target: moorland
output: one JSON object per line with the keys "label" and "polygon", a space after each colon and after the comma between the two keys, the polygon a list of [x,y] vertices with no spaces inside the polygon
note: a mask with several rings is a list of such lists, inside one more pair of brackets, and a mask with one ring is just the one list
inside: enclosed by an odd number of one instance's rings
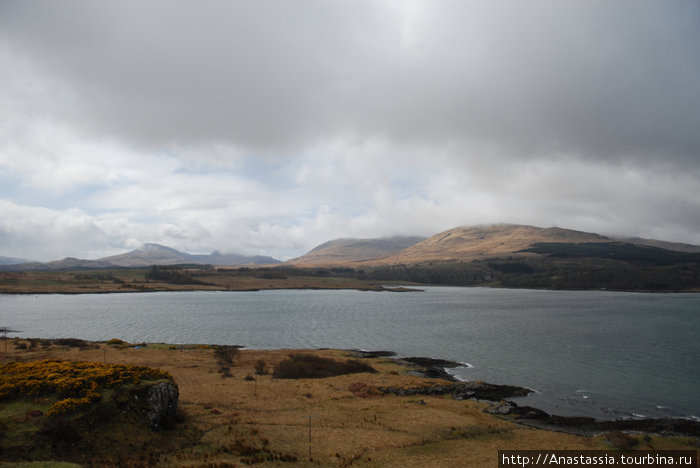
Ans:
{"label": "moorland", "polygon": [[[114,366],[172,380],[180,392],[176,416],[154,429],[143,418],[131,417],[127,398],[113,397],[135,382],[111,378],[109,388],[92,388],[101,395],[71,411],[56,415],[51,410],[59,396],[54,392],[4,396],[0,406],[0,465],[42,460],[41,466],[172,466],[179,467],[288,466],[496,466],[498,449],[696,449],[697,427],[684,434],[666,430],[664,436],[652,431],[622,431],[613,427],[590,430],[581,435],[532,427],[521,414],[500,414],[501,400],[494,394],[475,394],[444,391],[457,384],[426,372],[426,367],[389,357],[389,353],[361,353],[350,350],[252,350],[229,346],[128,343],[115,339],[105,342],[88,342],[77,339],[50,340],[10,338],[0,358],[2,366],[42,366],[69,369],[82,362],[99,375],[114,375]],[[80,373],[53,377],[58,382],[82,381]],[[148,374],[141,366],[157,369]]]}

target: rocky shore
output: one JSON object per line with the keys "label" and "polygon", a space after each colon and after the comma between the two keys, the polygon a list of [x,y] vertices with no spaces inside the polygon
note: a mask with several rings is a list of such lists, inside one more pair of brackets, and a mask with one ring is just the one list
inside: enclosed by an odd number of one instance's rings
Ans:
{"label": "rocky shore", "polygon": [[700,422],[687,419],[659,418],[600,420],[588,417],[572,417],[553,415],[540,409],[529,406],[518,406],[515,402],[504,401],[490,407],[487,413],[512,417],[522,424],[542,429],[560,431],[578,435],[591,436],[612,431],[630,431],[648,433],[652,433],[669,436],[678,435],[700,437]]}
{"label": "rocky shore", "polygon": [[[454,383],[446,385],[432,385],[413,388],[391,387],[379,387],[382,393],[402,396],[423,395],[442,395],[449,394],[458,400],[469,399],[484,400],[490,402],[486,412],[490,414],[510,419],[527,426],[585,436],[593,436],[612,431],[630,431],[659,434],[668,436],[677,435],[700,437],[700,422],[687,419],[658,418],[603,420],[580,416],[562,416],[550,414],[540,409],[529,406],[521,406],[507,399],[527,396],[534,391],[522,387],[507,385],[499,385],[482,382],[458,382],[446,369],[461,367],[462,363],[447,360],[424,357],[396,358],[403,365],[411,367],[413,374],[425,378],[446,380]],[[363,358],[393,357],[397,354],[389,351],[357,351],[357,356]]]}

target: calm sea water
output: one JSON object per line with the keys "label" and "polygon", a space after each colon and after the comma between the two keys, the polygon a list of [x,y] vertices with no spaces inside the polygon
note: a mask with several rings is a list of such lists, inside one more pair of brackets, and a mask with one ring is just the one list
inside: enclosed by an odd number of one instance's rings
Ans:
{"label": "calm sea water", "polygon": [[401,356],[427,356],[464,362],[466,366],[451,370],[458,378],[527,386],[538,393],[519,402],[564,415],[588,415],[604,419],[627,417],[677,417],[698,418],[700,411],[700,294],[647,294],[595,291],[575,292],[435,287],[428,287],[422,292],[400,293],[383,292],[288,290],[248,292],[181,292],[92,295],[0,295],[0,325],[23,331],[14,336],[51,338],[72,337],[94,340],[118,338],[133,342],[237,344],[253,348],[315,348],[324,347],[395,351]]}

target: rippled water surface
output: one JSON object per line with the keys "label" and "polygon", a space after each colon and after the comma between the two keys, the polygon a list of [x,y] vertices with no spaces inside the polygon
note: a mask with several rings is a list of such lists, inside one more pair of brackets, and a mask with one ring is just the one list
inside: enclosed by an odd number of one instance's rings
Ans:
{"label": "rippled water surface", "polygon": [[700,334],[700,294],[645,294],[596,291],[576,292],[430,287],[421,292],[399,293],[353,291],[286,290],[245,292],[182,292],[92,295],[0,295],[0,325],[23,331],[14,335],[26,337],[75,337],[92,340],[123,339],[134,342],[241,344],[252,348],[354,348],[397,351],[398,355],[440,357],[473,365],[452,370],[458,378],[522,385],[538,391],[524,402],[560,414],[583,414],[603,418],[643,416],[700,417]]}

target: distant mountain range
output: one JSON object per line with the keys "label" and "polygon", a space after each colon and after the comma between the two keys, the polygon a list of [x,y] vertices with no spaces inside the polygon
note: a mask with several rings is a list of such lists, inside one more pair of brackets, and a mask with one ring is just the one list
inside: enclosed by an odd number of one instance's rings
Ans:
{"label": "distant mountain range", "polygon": [[560,228],[542,228],[531,226],[502,224],[498,225],[454,228],[409,245],[399,250],[378,248],[387,243],[387,239],[339,240],[325,243],[301,257],[281,264],[290,268],[310,267],[335,269],[337,274],[347,274],[344,269],[354,272],[355,277],[377,281],[394,281],[463,286],[484,285],[518,288],[573,289],[603,289],[649,291],[700,291],[700,246],[637,238],[618,239],[596,234]]}
{"label": "distant mountain range", "polygon": [[[127,253],[102,258],[95,260],[83,260],[69,257],[61,260],[44,263],[38,262],[14,262],[12,258],[6,263],[0,262],[0,270],[11,270],[20,271],[43,270],[92,269],[98,269],[114,267],[141,267],[155,265],[202,264],[220,266],[265,265],[276,264],[280,261],[268,256],[247,256],[236,254],[223,254],[217,251],[208,255],[184,253],[172,248],[152,243],[148,243],[137,249]],[[1,260],[7,257],[0,257]]]}
{"label": "distant mountain range", "polygon": [[284,263],[299,266],[345,266],[362,264],[369,265],[394,265],[399,264],[412,265],[431,262],[468,262],[499,258],[521,258],[532,257],[535,252],[527,251],[537,244],[547,243],[570,244],[597,243],[613,245],[628,244],[679,252],[691,253],[700,253],[700,246],[648,239],[634,238],[616,239],[597,234],[555,227],[549,228],[542,228],[526,225],[500,224],[485,226],[457,227],[434,235],[428,238],[412,237],[399,237],[368,239],[338,239],[321,244],[304,255]]}
{"label": "distant mountain range", "polygon": [[203,264],[224,266],[263,265],[287,268],[286,274],[336,274],[377,281],[394,281],[454,285],[494,285],[507,287],[563,289],[671,290],[700,291],[700,246],[638,238],[612,238],[597,234],[555,227],[545,228],[523,225],[502,224],[486,226],[458,227],[428,237],[393,237],[370,239],[338,239],[323,243],[301,257],[282,263],[270,257],[214,253],[207,255],[194,255],[156,244],[147,244],[131,252],[94,260],[67,259],[45,263],[34,262],[0,266],[0,270],[8,271],[93,269],[160,265]]}

